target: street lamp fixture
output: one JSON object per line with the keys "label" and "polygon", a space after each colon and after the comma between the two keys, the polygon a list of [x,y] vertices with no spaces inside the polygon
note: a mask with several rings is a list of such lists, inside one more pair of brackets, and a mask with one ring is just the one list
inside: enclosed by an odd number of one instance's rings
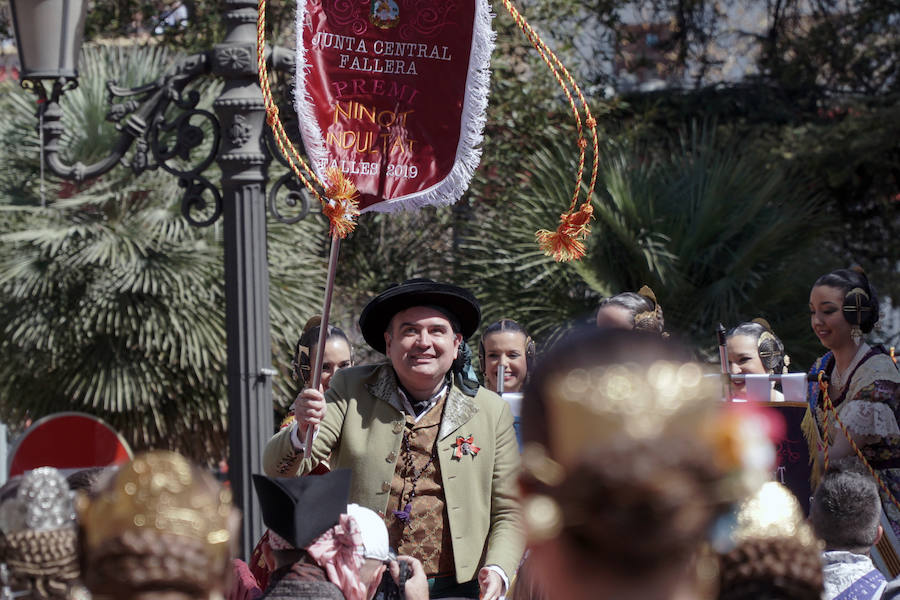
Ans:
{"label": "street lamp fixture", "polygon": [[[81,50],[88,0],[10,0],[11,10],[20,64],[20,77],[24,87],[35,90],[42,98],[46,98],[42,80],[52,80],[57,94],[77,85],[78,58]],[[58,35],[47,35],[48,32],[58,32]]]}
{"label": "street lamp fixture", "polygon": [[[253,0],[222,0],[222,15],[226,32],[223,41],[209,49],[182,58],[156,80],[134,88],[121,88],[113,81],[107,83],[109,110],[107,119],[116,123],[120,135],[110,155],[90,164],[66,164],[59,152],[63,131],[60,95],[77,84],[77,64],[84,24],[86,0],[11,0],[23,87],[34,90],[41,102],[38,111],[46,168],[61,178],[77,181],[98,177],[121,163],[136,173],[161,169],[177,177],[183,190],[182,213],[194,226],[209,226],[222,216],[224,240],[228,398],[229,476],[236,504],[243,511],[242,550],[246,559],[263,531],[261,515],[251,484],[251,473],[262,473],[262,451],[273,430],[272,381],[273,372],[269,320],[268,269],[266,258],[266,216],[268,169],[272,156],[286,165],[265,125],[266,113],[257,75],[257,3]],[[267,202],[275,219],[293,224],[309,214],[309,200],[289,171],[270,188]],[[214,113],[198,108],[200,96],[186,87],[202,76],[217,76],[225,80],[222,92],[214,102]],[[272,69],[290,74],[294,72],[294,53],[286,49],[272,46],[265,55]],[[221,187],[215,186],[202,174],[215,160],[221,171]],[[288,216],[277,209],[279,200],[290,207]],[[49,95],[42,80],[54,81]],[[202,143],[211,131],[211,144]]]}

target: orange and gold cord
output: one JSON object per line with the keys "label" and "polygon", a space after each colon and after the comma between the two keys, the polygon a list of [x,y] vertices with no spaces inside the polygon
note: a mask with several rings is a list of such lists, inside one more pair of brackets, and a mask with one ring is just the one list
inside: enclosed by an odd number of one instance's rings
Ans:
{"label": "orange and gold cord", "polygon": [[[576,123],[579,158],[575,184],[571,202],[567,211],[560,216],[560,224],[556,231],[540,230],[535,234],[542,250],[557,261],[577,260],[583,257],[586,251],[584,240],[589,233],[593,210],[591,204],[592,193],[595,187],[599,169],[599,145],[597,125],[582,91],[573,77],[556,55],[509,0],[502,0],[503,4],[525,36],[532,44],[548,67],[567,98]],[[584,125],[590,131],[593,159],[591,175],[585,199],[580,208],[576,209],[579,199],[585,169],[587,141],[584,134]],[[585,115],[584,124],[581,117],[582,109]],[[578,100],[578,105],[573,97],[573,91]]]}
{"label": "orange and gold cord", "polygon": [[[583,257],[586,251],[584,240],[589,233],[593,210],[591,200],[596,183],[599,167],[599,144],[596,121],[582,92],[574,78],[554,53],[509,0],[501,1],[525,36],[532,44],[548,67],[567,98],[576,123],[579,158],[573,195],[568,210],[560,216],[560,224],[555,232],[538,230],[536,237],[542,250],[557,261],[577,260]],[[295,174],[325,207],[331,205],[331,209],[323,209],[332,221],[332,232],[345,235],[355,227],[352,217],[358,214],[355,187],[350,197],[324,199],[317,189],[326,186],[301,156],[285,131],[271,92],[265,58],[265,16],[266,0],[259,0],[257,31],[257,58],[260,84],[266,110],[267,122],[272,129],[277,146]],[[593,159],[591,175],[585,200],[577,210],[585,169],[587,141],[584,130],[585,125],[590,132]],[[339,170],[329,171],[329,190],[346,190],[352,185]],[[581,110],[586,115],[582,122]],[[335,218],[342,220],[336,224]],[[578,99],[576,104],[573,92]],[[304,176],[304,170],[310,177]]]}
{"label": "orange and gold cord", "polygon": [[894,506],[900,509],[900,504],[882,479],[864,456],[847,428],[838,416],[829,394],[828,387],[828,382],[823,378],[824,372],[820,370],[818,378],[819,387],[822,390],[824,403],[824,467],[827,471],[829,463],[829,431],[830,427],[829,420],[829,415],[832,415],[849,442],[855,453],[890,500]]}
{"label": "orange and gold cord", "polygon": [[[331,235],[344,239],[356,227],[355,218],[359,213],[356,187],[338,168],[329,169],[327,174],[328,182],[323,182],[299,153],[293,143],[289,138],[279,117],[279,111],[271,92],[265,54],[266,40],[266,0],[259,0],[257,27],[257,60],[260,86],[266,111],[266,121],[273,132],[275,141],[281,154],[285,157],[291,170],[322,205],[322,212],[329,218]],[[324,196],[318,190],[324,189]]]}

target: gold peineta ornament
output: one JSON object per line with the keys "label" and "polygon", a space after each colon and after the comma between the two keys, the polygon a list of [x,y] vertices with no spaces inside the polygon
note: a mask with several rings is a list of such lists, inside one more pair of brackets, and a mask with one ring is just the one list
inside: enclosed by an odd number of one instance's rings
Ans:
{"label": "gold peineta ornament", "polygon": [[555,380],[550,381],[545,392],[550,401],[548,405],[551,446],[548,451],[560,464],[569,465],[580,456],[585,448],[623,434],[635,439],[658,437],[679,428],[695,429],[698,416],[708,410],[708,404],[717,396],[718,384],[715,380],[703,377],[702,366],[692,363],[681,364],[658,360],[650,366],[631,364],[600,366],[588,370],[576,368]]}
{"label": "gold peineta ornament", "polygon": [[661,334],[664,338],[669,336],[664,331],[664,324],[662,308],[659,304],[655,294],[649,286],[645,285],[638,290],[637,294],[649,300],[653,306],[652,310],[637,313],[634,317],[634,330]]}
{"label": "gold peineta ornament", "polygon": [[722,493],[730,497],[742,497],[768,478],[775,459],[774,450],[765,433],[767,426],[759,421],[765,417],[751,411],[725,407],[719,402],[720,380],[699,364],[657,361],[649,366],[630,363],[573,370],[549,382],[544,392],[547,398],[548,449],[526,447],[523,453],[523,468],[534,478],[549,486],[554,486],[564,479],[565,473],[593,448],[614,443],[618,440],[664,440],[676,438],[699,440],[710,447],[710,458],[723,474]]}
{"label": "gold peineta ornament", "polygon": [[183,457],[173,452],[155,451],[140,455],[119,469],[104,491],[92,501],[81,495],[77,502],[77,509],[83,530],[85,550],[89,554],[114,540],[132,533],[148,533],[170,534],[199,542],[214,563],[225,565],[231,550],[231,537],[229,522],[232,512],[231,492],[222,488],[210,477],[195,468]]}
{"label": "gold peineta ornament", "polygon": [[735,525],[731,535],[732,542],[738,543],[753,539],[786,538],[794,539],[812,552],[822,551],[821,543],[805,518],[796,497],[783,485],[777,482],[770,481],[765,483],[751,496],[745,500],[737,511]]}

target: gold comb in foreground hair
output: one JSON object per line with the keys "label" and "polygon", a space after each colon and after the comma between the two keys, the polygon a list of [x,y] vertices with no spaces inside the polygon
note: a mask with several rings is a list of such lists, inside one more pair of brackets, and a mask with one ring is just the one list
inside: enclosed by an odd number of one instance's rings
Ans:
{"label": "gold comb in foreground hair", "polygon": [[523,468],[545,484],[555,486],[563,480],[566,472],[592,450],[616,444],[618,440],[659,441],[676,438],[696,440],[709,446],[711,460],[722,474],[722,495],[731,498],[743,497],[769,478],[775,459],[774,449],[767,435],[768,426],[764,414],[746,407],[725,405],[720,402],[720,378],[706,376],[700,364],[657,361],[648,366],[634,363],[600,366],[589,369],[574,369],[548,382],[545,390],[548,433],[548,448],[529,443],[523,451]]}
{"label": "gold comb in foreground hair", "polygon": [[[702,365],[660,359],[651,363],[623,363],[571,369],[547,379],[537,394],[542,398],[547,432],[543,442],[528,442],[522,452],[523,516],[531,543],[552,539],[569,530],[602,545],[615,542],[601,530],[617,521],[627,523],[629,519],[646,520],[666,513],[674,519],[669,525],[679,530],[666,538],[673,548],[693,548],[692,544],[706,538],[711,521],[731,504],[741,500],[770,477],[776,454],[766,434],[765,413],[720,402],[720,378],[706,376]],[[642,509],[640,503],[656,500],[647,494],[662,493],[658,486],[664,486],[669,497],[653,510]]]}
{"label": "gold comb in foreground hair", "polygon": [[743,502],[737,512],[735,525],[731,533],[731,541],[735,544],[754,539],[791,538],[813,552],[821,551],[820,542],[804,517],[799,503],[793,494],[784,486],[779,483],[770,481],[762,485],[757,492]]}
{"label": "gold comb in foreground hair", "polygon": [[550,431],[550,454],[563,465],[571,464],[579,458],[585,448],[623,434],[635,439],[655,438],[675,428],[696,430],[699,417],[709,411],[718,394],[719,382],[713,378],[705,378],[699,364],[658,361],[650,365],[621,364],[573,370],[549,382],[545,393],[548,400],[548,423]]}
{"label": "gold comb in foreground hair", "polygon": [[92,501],[83,496],[78,499],[79,520],[83,529],[85,550],[89,553],[102,548],[106,544],[130,532],[153,532],[184,537],[200,543],[214,563],[224,565],[229,557],[230,547],[229,517],[232,510],[230,491],[223,489],[209,476],[194,467],[183,457],[173,452],[156,451],[139,455],[129,463],[122,466],[100,494]]}

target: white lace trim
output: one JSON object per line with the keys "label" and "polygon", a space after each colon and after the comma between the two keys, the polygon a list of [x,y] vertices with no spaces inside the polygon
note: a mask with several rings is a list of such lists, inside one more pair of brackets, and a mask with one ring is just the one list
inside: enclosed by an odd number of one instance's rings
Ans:
{"label": "white lace trim", "polygon": [[877,436],[900,435],[900,429],[892,410],[886,404],[859,400],[854,400],[844,404],[838,411],[838,415],[847,428],[856,434]]}

